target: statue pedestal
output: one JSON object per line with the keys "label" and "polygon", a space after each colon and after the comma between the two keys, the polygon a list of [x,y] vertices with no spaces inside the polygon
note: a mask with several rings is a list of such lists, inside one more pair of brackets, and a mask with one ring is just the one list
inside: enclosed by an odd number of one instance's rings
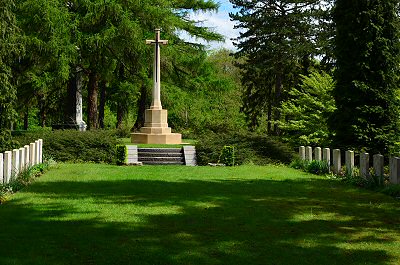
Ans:
{"label": "statue pedestal", "polygon": [[144,127],[142,127],[138,133],[131,133],[131,143],[156,144],[182,144],[181,134],[175,133],[171,133],[171,129],[168,125],[167,120],[167,110],[163,109],[147,109],[145,112],[145,120]]}

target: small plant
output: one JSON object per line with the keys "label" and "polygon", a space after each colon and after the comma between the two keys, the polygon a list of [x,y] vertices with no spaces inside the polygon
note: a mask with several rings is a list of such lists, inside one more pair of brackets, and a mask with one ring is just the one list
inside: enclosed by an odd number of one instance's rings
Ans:
{"label": "small plant", "polygon": [[10,195],[11,197],[12,191],[12,187],[11,187],[8,185],[1,185],[0,188],[0,204],[2,204],[9,200]]}
{"label": "small plant", "polygon": [[388,185],[388,186],[384,188],[381,192],[387,195],[400,199],[400,185]]}
{"label": "small plant", "polygon": [[226,165],[227,166],[234,166],[235,160],[235,151],[233,146],[224,146],[221,152],[221,154],[219,158],[219,163],[222,163]]}
{"label": "small plant", "polygon": [[308,164],[308,161],[298,158],[295,159],[291,162],[289,166],[295,169],[298,169],[305,170]]}
{"label": "small plant", "polygon": [[126,163],[127,153],[127,149],[126,145],[116,145],[116,161],[117,165],[124,165]]}
{"label": "small plant", "polygon": [[50,165],[49,161],[45,160],[42,164],[40,164],[33,166],[28,167],[24,170],[20,171],[17,178],[13,180],[9,183],[4,185],[0,185],[0,204],[2,204],[7,201],[8,201],[11,195],[32,183],[35,179],[36,178],[40,176],[46,171],[47,171]]}
{"label": "small plant", "polygon": [[327,174],[330,172],[330,168],[328,163],[325,161],[312,160],[311,162],[307,163],[306,167],[305,165],[305,170],[310,173],[320,175]]}

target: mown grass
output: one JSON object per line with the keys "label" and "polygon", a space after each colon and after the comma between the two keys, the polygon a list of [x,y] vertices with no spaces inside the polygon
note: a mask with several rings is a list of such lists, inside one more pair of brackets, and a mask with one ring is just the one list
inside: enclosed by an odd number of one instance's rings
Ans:
{"label": "mown grass", "polygon": [[248,166],[219,168],[166,166],[121,167],[97,164],[62,164],[44,175],[34,184],[15,195],[9,203],[0,206],[0,264],[247,264],[400,264],[400,203],[391,197],[355,188],[342,183],[279,166]]}

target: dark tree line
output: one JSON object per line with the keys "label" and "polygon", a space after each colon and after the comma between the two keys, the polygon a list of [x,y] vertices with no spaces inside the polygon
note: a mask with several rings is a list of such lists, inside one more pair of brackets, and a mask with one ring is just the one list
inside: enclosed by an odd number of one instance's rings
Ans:
{"label": "dark tree line", "polygon": [[[309,0],[282,0],[278,1],[266,0],[260,1],[230,0],[239,11],[230,15],[242,32],[236,40],[237,57],[242,57],[246,60],[242,63],[244,92],[243,97],[243,109],[251,126],[267,124],[267,133],[282,135],[278,124],[291,117],[281,117],[282,103],[296,93],[288,93],[293,89],[301,92],[300,74],[308,76],[311,71],[326,71],[334,76],[335,86],[331,93],[337,108],[328,119],[331,139],[337,147],[363,149],[373,152],[392,153],[396,150],[399,134],[399,99],[398,95],[399,87],[399,3],[395,0],[367,0],[353,1],[341,0],[331,1]],[[321,115],[316,113],[307,115]],[[302,117],[295,117],[300,121]]]}
{"label": "dark tree line", "polygon": [[[221,36],[204,27],[189,16],[192,11],[209,11],[216,10],[218,6],[215,2],[206,0],[188,1],[135,1],[113,0],[108,1],[58,0],[2,0],[0,18],[1,30],[4,34],[0,43],[0,130],[13,129],[23,118],[25,130],[30,126],[29,119],[36,111],[40,126],[50,126],[55,123],[64,123],[73,119],[74,103],[73,96],[81,85],[84,97],[84,111],[89,129],[104,128],[105,108],[110,108],[117,118],[117,126],[121,126],[128,112],[136,112],[137,119],[136,128],[141,126],[143,112],[149,100],[147,95],[151,85],[152,50],[145,45],[145,39],[153,38],[154,28],[161,28],[163,36],[168,39],[172,45],[165,49],[165,55],[169,57],[162,64],[172,61],[175,53],[185,57],[206,53],[203,46],[185,42],[179,35],[179,31],[184,31],[192,36],[208,40],[220,40]],[[178,60],[170,62],[177,68],[182,68]],[[185,71],[180,75],[191,74]]]}

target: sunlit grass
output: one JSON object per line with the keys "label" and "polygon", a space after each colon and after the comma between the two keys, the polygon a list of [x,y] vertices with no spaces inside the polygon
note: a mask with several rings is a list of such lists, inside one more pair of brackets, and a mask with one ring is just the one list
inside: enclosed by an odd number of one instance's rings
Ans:
{"label": "sunlit grass", "polygon": [[393,198],[352,187],[339,182],[308,174],[281,166],[208,167],[162,166],[125,167],[94,164],[60,164],[58,168],[52,169],[31,186],[14,196],[10,202],[0,206],[0,264],[262,264],[397,264],[400,259],[400,203]]}

